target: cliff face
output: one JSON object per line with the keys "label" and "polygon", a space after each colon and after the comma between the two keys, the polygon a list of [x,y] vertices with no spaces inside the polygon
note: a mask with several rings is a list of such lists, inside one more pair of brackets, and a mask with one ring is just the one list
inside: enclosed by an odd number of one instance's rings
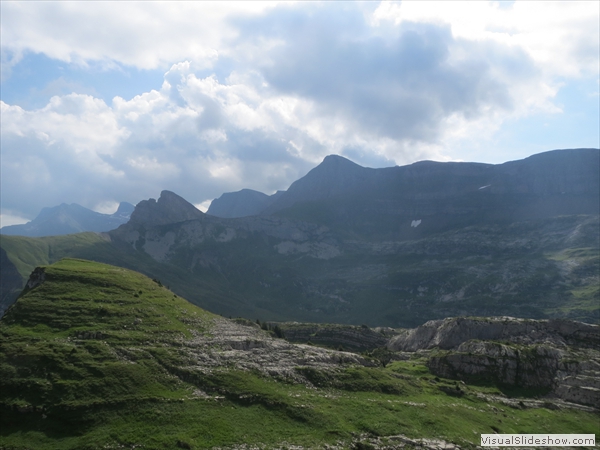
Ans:
{"label": "cliff face", "polygon": [[[141,253],[140,258],[149,256],[157,262],[182,271],[168,283],[181,288],[191,300],[204,307],[215,308],[202,291],[188,287],[201,280],[236,301],[219,300],[218,312],[227,315],[240,315],[263,320],[363,324],[371,326],[411,327],[432,319],[463,315],[499,316],[506,315],[535,318],[566,317],[592,322],[598,320],[598,216],[572,215],[534,221],[468,225],[432,235],[432,228],[448,222],[451,213],[432,225],[423,215],[394,228],[396,233],[404,233],[408,239],[387,240],[387,231],[380,232],[380,226],[388,227],[392,222],[378,222],[378,217],[358,212],[347,219],[348,227],[336,230],[317,221],[310,222],[277,215],[262,215],[232,219],[203,214],[179,196],[164,191],[158,201],[150,200],[139,203],[129,223],[109,233],[114,243],[126,243],[121,248]],[[351,231],[356,223],[371,229],[369,238]],[[322,213],[334,217],[339,204]],[[433,174],[440,166],[423,162]],[[365,207],[381,208],[376,201],[364,203]],[[431,187],[430,196],[446,194]],[[454,165],[458,174],[468,166]],[[336,226],[345,227],[340,215]]]}
{"label": "cliff face", "polygon": [[436,348],[441,349],[428,358],[427,366],[431,372],[441,377],[475,382],[485,380],[505,386],[536,390],[541,393],[567,401],[592,406],[600,405],[600,383],[597,378],[600,371],[600,326],[565,320],[538,321],[501,317],[497,318],[454,318],[430,322],[394,337],[388,343],[388,349],[398,351],[413,351]]}
{"label": "cliff face", "polygon": [[[230,219],[206,215],[172,192],[164,191],[159,199],[140,202],[128,223],[110,232],[110,248],[82,247],[69,240],[63,243],[47,241],[40,246],[48,261],[64,256],[85,257],[134,267],[159,278],[197,304],[226,315],[251,317],[263,320],[358,324],[372,326],[413,327],[432,319],[464,315],[495,316],[505,315],[534,318],[562,317],[596,323],[600,316],[598,215],[552,216],[568,206],[581,213],[595,187],[594,168],[598,150],[557,151],[497,166],[483,164],[421,162],[409,166],[383,169],[365,169],[339,157],[331,157],[289,190],[293,193],[311,192],[322,196],[313,201],[301,201],[272,214]],[[28,242],[5,239],[2,244],[11,260],[18,265],[20,251],[27,251]],[[547,219],[514,221],[524,209],[529,214],[551,214]],[[552,186],[550,179],[564,180]],[[566,184],[572,189],[559,194]]]}
{"label": "cliff face", "polygon": [[2,271],[2,275],[0,278],[0,318],[6,310],[14,301],[23,286],[23,280],[16,267],[9,259],[5,250],[0,247],[0,266]]}
{"label": "cliff face", "polygon": [[172,192],[164,190],[161,194],[158,200],[152,199],[141,201],[136,207],[134,211],[131,215],[130,223],[133,225],[142,225],[147,227],[200,219],[204,218],[204,214],[187,201]]}
{"label": "cliff face", "polygon": [[571,345],[596,348],[600,350],[600,328],[596,325],[587,324],[580,322],[559,319],[553,320],[531,320],[506,317],[494,317],[490,318],[450,318],[442,320],[430,321],[419,327],[407,331],[391,339],[388,345],[389,350],[402,351],[415,351],[421,349],[430,349],[435,347],[446,350],[457,349],[464,343],[471,340],[492,341],[503,341],[525,345],[545,343],[560,347]]}

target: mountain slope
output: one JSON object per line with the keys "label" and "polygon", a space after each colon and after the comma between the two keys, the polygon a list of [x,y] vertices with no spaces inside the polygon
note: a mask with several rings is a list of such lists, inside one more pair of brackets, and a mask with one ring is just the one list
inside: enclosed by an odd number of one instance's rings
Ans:
{"label": "mountain slope", "polygon": [[[600,158],[598,149],[551,150],[520,160],[497,165],[473,163],[447,163],[424,161],[405,166],[376,169],[362,167],[340,156],[328,155],[323,162],[274,198],[252,191],[252,199],[246,190],[227,194],[214,201],[208,211],[220,217],[238,217],[255,214],[276,215],[326,225],[342,234],[372,239],[414,239],[458,227],[480,223],[494,223],[547,218],[559,215],[599,213],[600,185],[598,170]],[[243,214],[235,209],[244,204],[248,205]]]}
{"label": "mountain slope", "polygon": [[589,408],[558,408],[546,409],[524,398],[526,406],[499,420],[497,412],[506,398],[494,387],[462,385],[460,397],[446,393],[456,391],[456,382],[431,375],[422,360],[398,361],[383,369],[376,360],[354,354],[294,344],[275,338],[249,321],[230,321],[201,310],[173,294],[157,281],[121,268],[81,260],[68,259],[35,270],[28,282],[28,289],[0,321],[1,348],[0,353],[0,444],[3,448],[72,449],[119,448],[238,448],[242,444],[264,448],[294,447],[299,448],[385,448],[397,441],[432,449],[440,444],[422,438],[433,438],[469,446],[479,442],[472,430],[507,432],[593,433],[597,417]]}
{"label": "mountain slope", "polygon": [[134,224],[138,224],[150,226],[154,226],[180,222],[188,220],[202,220],[204,214],[188,202],[181,197],[169,191],[163,190],[157,202],[155,199],[140,201],[131,215],[130,223]]}
{"label": "mountain slope", "polygon": [[98,232],[109,231],[128,221],[131,214],[134,210],[134,206],[123,201],[116,212],[112,214],[101,214],[83,207],[77,204],[63,204],[50,208],[44,208],[36,218],[26,224],[6,226],[0,229],[0,233],[6,235],[16,235],[34,237],[61,235],[90,231]]}
{"label": "mountain slope", "polygon": [[295,183],[261,214],[276,215],[323,224],[338,232],[378,240],[416,239],[454,228],[477,224],[504,223],[574,214],[599,214],[600,210],[600,151],[596,149],[576,149],[545,152],[522,160],[496,165],[472,163],[445,163],[424,161],[405,166],[380,169],[366,169],[338,156],[327,157],[321,164]]}
{"label": "mountain slope", "polygon": [[[565,317],[596,323],[600,317],[598,216],[571,216],[498,225],[475,225],[411,241],[381,242],[350,241],[322,226],[269,216],[230,220],[205,216],[203,220],[141,228],[130,223],[111,233],[114,242],[120,241],[161,263],[176,266],[191,279],[218,282],[228,291],[230,297],[220,307],[235,308],[230,313],[270,320],[296,320],[311,322],[365,323],[372,326],[414,326],[431,319],[459,315],[509,315],[534,318]],[[211,309],[197,293],[188,298]]]}
{"label": "mountain slope", "polygon": [[270,196],[265,194],[251,189],[242,189],[240,191],[222,194],[219,198],[213,200],[206,214],[224,218],[234,218],[251,216],[256,215],[263,211],[279,197],[284,192],[280,191]]}

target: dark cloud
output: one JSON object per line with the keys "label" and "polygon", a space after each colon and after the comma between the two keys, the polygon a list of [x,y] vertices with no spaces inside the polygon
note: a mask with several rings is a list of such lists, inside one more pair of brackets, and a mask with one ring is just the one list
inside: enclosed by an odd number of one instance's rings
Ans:
{"label": "dark cloud", "polygon": [[367,24],[363,12],[351,5],[341,9],[332,4],[320,4],[312,7],[282,6],[258,18],[238,20],[242,39],[247,40],[250,35],[256,44],[269,39],[279,43],[268,52],[251,61],[259,67],[267,81],[280,92],[301,96],[315,101],[322,115],[340,115],[367,133],[403,140],[435,141],[439,134],[441,121],[455,113],[471,119],[491,108],[511,109],[511,82],[518,78],[532,76],[532,63],[525,53],[490,43],[480,44],[454,39],[449,27],[422,23],[405,23],[384,35],[379,35]]}

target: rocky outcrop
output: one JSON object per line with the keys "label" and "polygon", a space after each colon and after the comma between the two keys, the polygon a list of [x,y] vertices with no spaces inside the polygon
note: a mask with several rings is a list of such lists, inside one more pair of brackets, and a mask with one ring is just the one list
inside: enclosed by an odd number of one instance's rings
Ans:
{"label": "rocky outcrop", "polygon": [[374,366],[378,363],[354,353],[335,351],[308,345],[294,344],[282,339],[274,338],[264,331],[254,326],[245,326],[224,318],[214,318],[210,335],[195,333],[192,339],[181,342],[192,364],[187,370],[206,372],[224,367],[234,367],[238,369],[258,371],[267,375],[307,383],[311,383],[303,377],[301,368],[309,368],[327,371],[336,370],[349,365]]}
{"label": "rocky outcrop", "polygon": [[[325,226],[277,217],[268,217],[256,216],[234,219],[227,219],[206,215],[181,198],[164,190],[158,202],[151,199],[138,204],[129,223],[111,232],[111,236],[149,254],[153,258],[160,262],[166,262],[181,249],[186,252],[205,243],[224,243],[236,240],[246,240],[257,236],[261,236],[261,245],[269,242],[272,237],[272,244],[267,244],[269,251],[285,255],[290,254],[305,255],[320,259],[328,259],[339,256],[341,252],[339,242]],[[210,264],[205,253],[200,250],[190,258],[189,270],[199,265]]]}
{"label": "rocky outcrop", "polygon": [[442,377],[473,382],[482,381],[526,389],[532,389],[541,394],[559,398],[565,401],[597,407],[600,403],[600,341],[599,336],[600,326],[565,320],[530,320],[505,317],[492,318],[453,318],[429,322],[418,328],[404,331],[388,341],[388,350],[411,352],[427,349],[438,349],[428,359],[427,366],[432,373]]}
{"label": "rocky outcrop", "polygon": [[144,200],[137,204],[134,211],[131,215],[130,224],[142,225],[146,227],[176,223],[185,221],[202,219],[205,215],[203,213],[181,197],[171,191],[163,190],[157,202],[155,199]]}
{"label": "rocky outcrop", "polygon": [[46,275],[44,267],[37,267],[31,274],[26,284],[25,289],[30,290],[44,283],[46,279]]}
{"label": "rocky outcrop", "polygon": [[22,289],[24,280],[19,273],[16,267],[8,257],[6,251],[2,248],[0,248],[0,265],[1,269],[0,284],[0,318],[6,310],[15,300]]}
{"label": "rocky outcrop", "polygon": [[492,381],[500,384],[527,388],[548,389],[555,387],[555,380],[561,359],[565,353],[554,348],[541,345],[531,346],[520,348],[495,342],[468,341],[460,345],[456,352],[449,352],[440,356],[433,356],[429,359],[428,366],[434,374],[448,378],[457,379],[476,379]]}
{"label": "rocky outcrop", "polygon": [[390,340],[388,349],[398,351],[415,351],[421,349],[428,349],[436,347],[442,349],[456,349],[463,343],[473,339],[486,341],[490,340],[511,342],[521,344],[529,344],[546,343],[554,346],[563,347],[567,345],[573,345],[600,349],[600,326],[588,324],[580,322],[560,319],[544,320],[521,319],[509,317],[492,317],[490,318],[452,318],[430,321],[415,329],[407,330]]}
{"label": "rocky outcrop", "polygon": [[598,351],[587,349],[561,349],[546,345],[518,346],[493,342],[467,341],[459,346],[457,350],[431,356],[427,364],[431,372],[439,376],[471,382],[483,381],[496,383],[500,385],[529,389],[533,389],[536,393],[557,397],[565,401],[597,407],[600,403],[600,388],[598,378],[600,371],[600,355]]}

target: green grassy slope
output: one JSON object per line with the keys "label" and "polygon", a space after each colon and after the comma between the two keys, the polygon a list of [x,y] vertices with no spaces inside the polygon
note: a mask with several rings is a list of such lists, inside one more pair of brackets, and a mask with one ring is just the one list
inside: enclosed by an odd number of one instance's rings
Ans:
{"label": "green grassy slope", "polygon": [[[385,367],[348,367],[327,373],[301,366],[296,372],[312,382],[308,384],[285,382],[228,365],[211,370],[191,366],[186,351],[193,335],[211,336],[215,316],[185,301],[155,281],[125,269],[82,260],[65,259],[44,268],[45,282],[25,293],[0,321],[0,449],[194,448],[228,447],[243,443],[277,449],[289,444],[321,449],[325,443],[347,448],[359,439],[365,443],[399,434],[413,438],[442,438],[470,448],[479,442],[479,434],[499,430],[505,433],[595,433],[598,415],[579,411],[540,408],[516,409],[479,399],[478,393],[500,393],[495,387],[463,386],[461,396],[447,395],[440,387],[456,389],[456,382],[431,376],[421,360],[397,362]],[[227,351],[216,346],[205,350],[217,353]]]}
{"label": "green grassy slope", "polygon": [[[113,265],[137,271],[152,278],[160,279],[163,284],[170,287],[179,295],[189,299],[216,313],[230,315],[232,311],[252,317],[251,311],[246,308],[240,294],[236,292],[231,292],[231,288],[224,283],[222,278],[214,277],[212,273],[202,277],[196,276],[176,265],[160,263],[151,258],[148,254],[134,250],[129,246],[117,241],[113,241],[104,234],[88,232],[68,235],[33,238],[18,236],[1,236],[0,244],[6,252],[9,259],[15,266],[25,282],[35,267],[54,263],[65,257],[86,259]],[[11,297],[10,304],[15,299]]]}

